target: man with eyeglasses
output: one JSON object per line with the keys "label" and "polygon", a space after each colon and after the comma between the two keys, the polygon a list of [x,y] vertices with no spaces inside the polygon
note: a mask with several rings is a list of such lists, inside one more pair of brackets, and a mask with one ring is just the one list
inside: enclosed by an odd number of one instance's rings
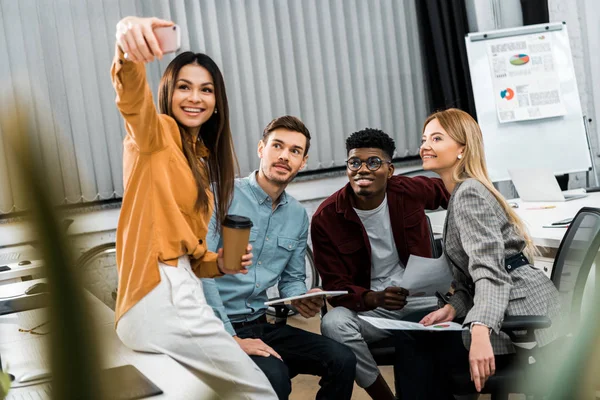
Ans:
{"label": "man with eyeglasses", "polygon": [[331,298],[330,303],[334,308],[325,315],[321,323],[322,334],[348,346],[353,350],[357,358],[356,381],[374,400],[396,399],[383,378],[368,348],[368,344],[392,336],[390,332],[381,330],[358,318],[358,315],[418,321],[437,306],[436,297],[414,297],[407,301],[408,291],[401,287],[404,270],[410,254],[426,257],[432,257],[429,230],[424,210],[446,207],[450,196],[441,180],[424,177],[409,177],[394,175],[394,167],[391,160],[395,150],[395,143],[388,135],[380,130],[368,128],[351,134],[346,141],[348,184],[324,201],[313,215],[311,231],[315,262],[322,279],[324,290],[347,290],[349,294]]}

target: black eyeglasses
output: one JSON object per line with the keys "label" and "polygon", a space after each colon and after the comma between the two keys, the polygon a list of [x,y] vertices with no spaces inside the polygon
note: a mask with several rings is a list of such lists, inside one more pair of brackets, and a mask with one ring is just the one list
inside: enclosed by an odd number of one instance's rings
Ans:
{"label": "black eyeglasses", "polygon": [[351,158],[346,161],[347,168],[352,171],[356,171],[360,170],[364,162],[370,171],[377,171],[381,167],[383,163],[387,163],[391,164],[391,161],[384,161],[380,158],[375,156],[371,156],[365,162],[356,157]]}

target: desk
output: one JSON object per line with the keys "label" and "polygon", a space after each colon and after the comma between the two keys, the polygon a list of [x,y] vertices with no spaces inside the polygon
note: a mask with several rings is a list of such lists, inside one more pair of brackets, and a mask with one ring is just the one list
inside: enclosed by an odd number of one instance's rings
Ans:
{"label": "desk", "polygon": [[0,285],[8,284],[13,283],[17,283],[22,277],[39,275],[43,273],[43,268],[44,264],[42,260],[31,260],[30,264],[24,265],[19,265],[18,262],[1,264],[7,266],[12,269],[5,271],[0,271]]}
{"label": "desk", "polygon": [[[543,228],[544,225],[567,218],[574,217],[579,210],[583,207],[593,207],[600,208],[600,192],[590,193],[584,198],[563,202],[524,202],[519,199],[509,200],[509,202],[518,204],[518,208],[514,209],[519,216],[525,223],[535,245],[551,248],[558,248],[567,228]],[[442,234],[446,215],[446,210],[429,213],[427,214],[431,220],[431,224],[434,234]],[[556,206],[555,208],[547,209],[528,209],[550,205]]]}
{"label": "desk", "polygon": [[[36,259],[39,258],[39,252],[37,252],[33,246],[26,244],[25,245],[13,246],[6,248],[0,247],[0,266],[8,266],[12,270],[0,272],[0,285],[18,282],[21,282],[20,278],[37,275],[43,272],[42,268],[43,264],[41,261]],[[19,265],[19,263],[24,261],[30,261],[30,264],[24,265]]]}
{"label": "desk", "polygon": [[[102,368],[108,368],[128,364],[132,364],[164,391],[164,395],[153,397],[151,399],[183,399],[187,398],[206,399],[214,398],[214,392],[188,369],[166,355],[134,352],[123,345],[118,338],[114,330],[114,312],[91,294],[86,291],[85,296],[89,306],[89,311],[94,317],[102,347],[101,353],[104,358]],[[8,315],[0,317],[0,351],[2,355],[2,363],[10,363],[9,370],[19,377],[25,370],[33,368],[48,367],[41,352],[47,336],[36,336],[26,333],[17,332],[19,327],[30,328],[31,321],[43,321],[44,315],[44,310],[31,310],[25,312]],[[32,284],[43,280],[29,281],[0,286],[0,296],[8,296],[21,293]],[[13,395],[25,394],[43,390],[49,385],[45,383],[26,387],[11,389],[8,399]]]}

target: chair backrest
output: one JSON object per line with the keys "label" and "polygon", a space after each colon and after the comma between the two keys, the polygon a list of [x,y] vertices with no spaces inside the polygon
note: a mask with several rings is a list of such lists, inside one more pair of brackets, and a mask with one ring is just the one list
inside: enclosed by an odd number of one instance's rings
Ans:
{"label": "chair backrest", "polygon": [[579,325],[581,305],[584,291],[591,267],[598,253],[600,246],[600,208],[583,207],[575,216],[560,244],[551,275],[551,279],[559,291],[561,298],[562,315],[569,316],[569,321],[564,321],[564,328],[575,329]]}
{"label": "chair backrest", "polygon": [[426,215],[427,224],[428,224],[430,242],[432,250],[432,257],[434,258],[438,258],[442,255],[443,251],[442,246],[442,239],[436,240],[432,229],[431,222],[429,216]]}
{"label": "chair backrest", "polygon": [[78,260],[76,265],[81,272],[82,282],[85,288],[99,299],[110,308],[114,311],[116,303],[116,293],[118,285],[118,275],[116,265],[116,247],[114,242],[103,244],[95,247],[85,252]]}
{"label": "chair backrest", "polygon": [[[309,245],[307,244],[305,255],[305,264],[306,278],[305,280],[307,291],[320,286],[321,282],[320,277],[316,268],[312,251]],[[297,313],[286,306],[272,306],[267,309],[268,314],[277,318],[286,318],[289,310],[289,315],[293,315]],[[267,296],[269,300],[274,300],[280,298],[278,287],[278,282],[275,285],[267,289]]]}

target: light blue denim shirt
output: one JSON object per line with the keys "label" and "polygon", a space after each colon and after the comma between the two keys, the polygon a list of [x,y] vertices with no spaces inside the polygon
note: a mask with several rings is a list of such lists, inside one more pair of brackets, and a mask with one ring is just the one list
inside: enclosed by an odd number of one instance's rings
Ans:
{"label": "light blue denim shirt", "polygon": [[[306,210],[297,200],[283,192],[278,205],[273,211],[271,199],[257,183],[255,171],[245,178],[236,179],[233,201],[227,213],[249,217],[254,222],[250,234],[250,242],[253,247],[253,259],[248,274],[227,275],[214,279],[202,279],[205,297],[217,316],[223,321],[225,328],[231,335],[236,335],[231,323],[253,320],[266,313],[267,289],[279,282],[278,287],[281,297],[289,297],[303,294],[307,291],[305,281],[305,254],[307,243],[309,222]],[[221,235],[215,231],[215,217],[213,213],[207,236],[208,250],[215,251],[223,246]]]}

